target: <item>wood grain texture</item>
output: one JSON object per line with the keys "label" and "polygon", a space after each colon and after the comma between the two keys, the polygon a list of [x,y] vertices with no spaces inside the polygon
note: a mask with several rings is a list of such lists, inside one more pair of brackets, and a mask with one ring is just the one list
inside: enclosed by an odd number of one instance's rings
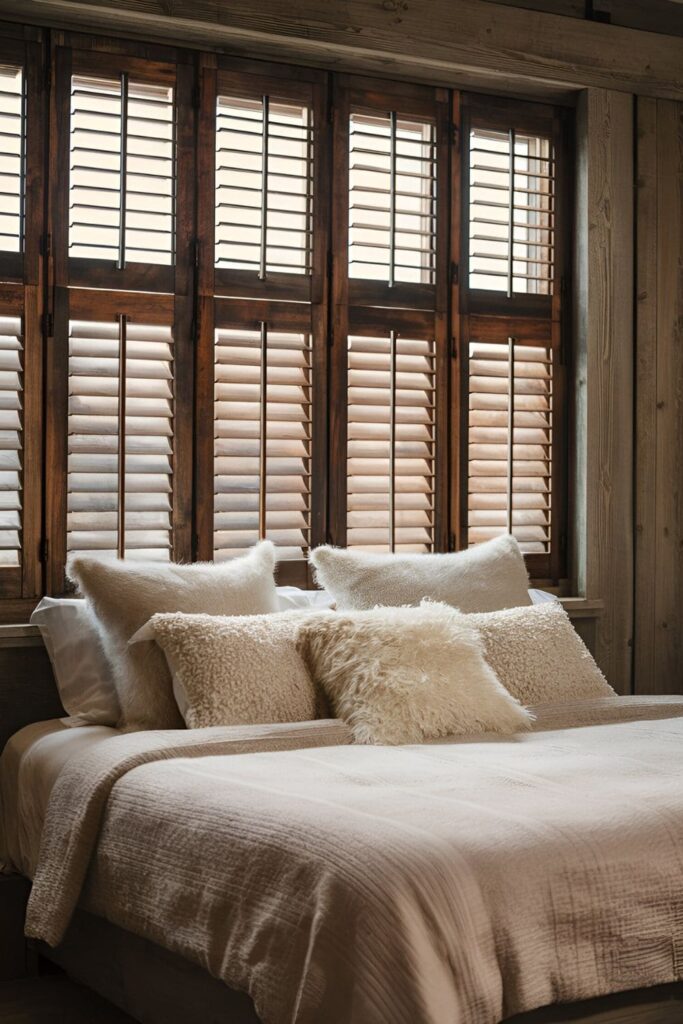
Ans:
{"label": "wood grain texture", "polygon": [[683,104],[639,98],[637,103],[638,163],[637,237],[638,241],[636,341],[636,551],[634,680],[637,693],[683,693]]}
{"label": "wood grain texture", "polygon": [[174,0],[172,5],[162,0],[22,0],[0,0],[0,16],[10,19],[76,27],[161,41],[182,39],[184,45],[226,50],[247,55],[310,63],[342,70],[361,70],[449,85],[529,91],[534,83],[551,90],[591,86],[678,99],[683,97],[683,40],[676,38],[475,0],[374,0],[330,0],[322,5],[315,0],[271,0],[258,6],[247,0],[218,4],[213,0]]}
{"label": "wood grain texture", "polygon": [[618,693],[630,692],[633,613],[633,469],[633,154],[632,97],[602,90],[588,90],[582,99],[579,122],[579,152],[577,209],[579,246],[576,263],[576,405],[575,490],[576,517],[575,570],[580,591],[588,598],[603,598],[605,610],[596,624],[595,653],[599,665]]}

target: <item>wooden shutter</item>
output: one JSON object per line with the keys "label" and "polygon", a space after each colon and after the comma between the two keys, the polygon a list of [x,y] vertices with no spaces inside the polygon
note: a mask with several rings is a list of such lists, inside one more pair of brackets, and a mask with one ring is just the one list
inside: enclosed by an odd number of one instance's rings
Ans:
{"label": "wooden shutter", "polygon": [[171,327],[132,322],[122,314],[117,322],[72,320],[69,324],[68,492],[67,551],[105,556],[167,560],[172,556],[173,393],[173,344]]}
{"label": "wooden shutter", "polygon": [[26,128],[25,105],[25,78],[23,66],[0,66],[0,251],[21,253],[24,241]]}
{"label": "wooden shutter", "polygon": [[21,563],[21,533],[23,442],[23,337],[21,317],[0,316],[0,569],[9,566],[18,568]]}
{"label": "wooden shutter", "polygon": [[397,331],[390,330],[381,336],[348,336],[347,476],[347,545],[373,551],[430,551],[434,549],[435,459],[436,422],[435,409],[435,340],[405,337]]}

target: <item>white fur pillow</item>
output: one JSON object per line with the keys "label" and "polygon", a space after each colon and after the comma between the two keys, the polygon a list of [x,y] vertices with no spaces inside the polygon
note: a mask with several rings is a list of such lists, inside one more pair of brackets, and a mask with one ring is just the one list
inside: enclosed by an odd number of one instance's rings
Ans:
{"label": "white fur pillow", "polygon": [[480,638],[466,617],[446,605],[427,603],[417,608],[377,608],[367,611],[316,616],[299,629],[298,645],[316,682],[323,687],[337,715],[347,722],[357,743],[415,744],[439,736],[488,732],[510,733],[530,728],[531,715],[507,693],[483,658]]}
{"label": "white fur pillow", "polygon": [[183,727],[183,722],[173,696],[171,680],[163,654],[151,641],[128,648],[129,638],[157,612],[207,613],[213,615],[246,615],[277,611],[277,599],[273,575],[275,562],[274,548],[270,542],[261,542],[240,558],[217,564],[200,563],[187,565],[99,560],[91,557],[75,557],[68,566],[69,574],[89,601],[99,622],[106,654],[112,666],[121,708],[120,726],[126,730],[174,728]]}
{"label": "white fur pillow", "polygon": [[530,604],[527,570],[517,542],[512,536],[503,536],[459,552],[448,554],[372,554],[324,546],[313,550],[310,559],[316,570],[317,582],[333,596],[339,610],[370,609],[377,605],[392,606],[419,605],[424,598],[449,604],[465,612],[483,612]]}
{"label": "white fur pillow", "polygon": [[132,638],[133,645],[140,639],[154,638],[164,652],[172,676],[175,696],[187,726],[192,729],[213,726],[306,721],[321,717],[327,711],[323,695],[321,700],[307,668],[295,645],[296,630],[309,616],[306,612],[290,611],[270,615],[229,617],[205,615],[157,614]]}
{"label": "white fur pillow", "polygon": [[614,691],[606,680],[559,602],[553,602],[485,614],[466,616],[479,631],[483,641],[486,660],[509,692],[525,704],[560,702],[615,695]]}

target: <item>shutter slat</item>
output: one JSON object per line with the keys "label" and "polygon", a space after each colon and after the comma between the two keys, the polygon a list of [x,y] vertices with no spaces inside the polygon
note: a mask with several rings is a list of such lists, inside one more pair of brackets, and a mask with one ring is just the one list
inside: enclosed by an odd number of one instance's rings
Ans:
{"label": "shutter slat", "polygon": [[[23,417],[22,413],[23,399],[22,391],[23,347],[21,320],[17,317],[0,316],[0,395],[2,399],[0,417],[0,535],[0,566],[17,566],[21,565],[22,533]],[[5,86],[0,71],[0,85]]]}
{"label": "shutter slat", "polygon": [[[0,250],[7,252],[19,252],[23,251],[24,233],[25,157],[26,130],[24,110],[24,76],[21,67],[0,67]],[[2,564],[10,564],[4,559]]]}

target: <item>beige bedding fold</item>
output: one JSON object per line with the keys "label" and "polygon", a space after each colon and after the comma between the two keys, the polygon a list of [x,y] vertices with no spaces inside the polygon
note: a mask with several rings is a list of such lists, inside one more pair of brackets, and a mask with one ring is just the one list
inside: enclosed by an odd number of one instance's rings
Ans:
{"label": "beige bedding fold", "polygon": [[[538,708],[535,731],[511,738],[486,737],[397,748],[348,746],[344,728],[333,722],[294,727],[286,742],[304,748],[264,752],[237,753],[240,744],[221,737],[138,734],[116,739],[64,770],[52,794],[27,923],[29,935],[58,943],[78,899],[89,909],[194,961],[232,986],[249,992],[265,1024],[494,1024],[507,1016],[545,1005],[679,980],[683,977],[683,699],[614,698]],[[258,742],[283,742],[266,728]]]}

